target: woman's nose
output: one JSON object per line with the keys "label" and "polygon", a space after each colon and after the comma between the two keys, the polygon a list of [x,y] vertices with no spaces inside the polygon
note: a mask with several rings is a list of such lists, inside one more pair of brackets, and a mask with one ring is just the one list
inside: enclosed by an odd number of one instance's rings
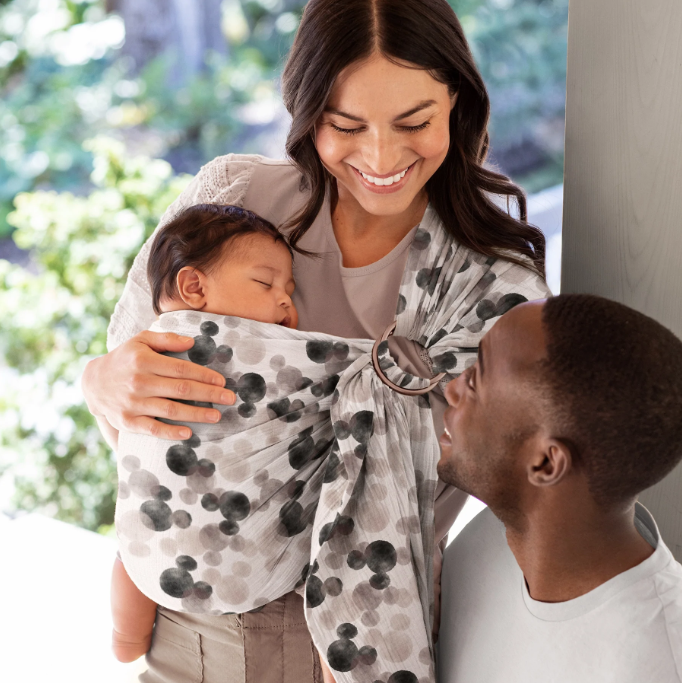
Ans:
{"label": "woman's nose", "polygon": [[399,164],[401,155],[401,148],[390,134],[378,133],[366,140],[362,151],[363,157],[370,171],[380,176],[384,176],[397,170],[396,166]]}

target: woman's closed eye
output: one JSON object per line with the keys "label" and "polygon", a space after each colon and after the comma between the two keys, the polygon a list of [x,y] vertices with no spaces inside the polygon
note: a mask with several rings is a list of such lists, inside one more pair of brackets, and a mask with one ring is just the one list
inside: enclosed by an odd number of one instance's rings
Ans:
{"label": "woman's closed eye", "polygon": [[401,130],[412,133],[413,132],[417,132],[423,130],[430,125],[430,121],[426,121],[421,124],[413,126],[400,126]]}
{"label": "woman's closed eye", "polygon": [[340,127],[330,122],[331,128],[336,131],[348,135],[354,135],[362,131],[364,128],[355,128],[349,129]]}
{"label": "woman's closed eye", "polygon": [[[364,127],[356,128],[344,128],[330,122],[330,125],[333,130],[346,135],[355,135],[363,131]],[[399,126],[398,129],[403,132],[412,133],[418,132],[425,129],[430,125],[430,121],[426,121],[420,124],[412,126]]]}

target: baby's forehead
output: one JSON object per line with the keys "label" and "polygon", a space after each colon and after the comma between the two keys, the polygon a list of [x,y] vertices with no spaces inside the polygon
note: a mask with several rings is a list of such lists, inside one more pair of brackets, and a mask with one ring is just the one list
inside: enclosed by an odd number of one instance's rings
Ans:
{"label": "baby's forehead", "polygon": [[271,277],[282,278],[294,284],[292,255],[286,243],[271,236],[257,233],[251,233],[235,237],[223,247],[223,252],[215,267],[222,271],[239,270],[268,272]]}
{"label": "baby's forehead", "polygon": [[255,232],[239,235],[233,238],[225,245],[224,257],[250,263],[261,262],[269,265],[275,260],[279,262],[291,263],[292,257],[289,248],[283,240],[279,240],[270,235]]}

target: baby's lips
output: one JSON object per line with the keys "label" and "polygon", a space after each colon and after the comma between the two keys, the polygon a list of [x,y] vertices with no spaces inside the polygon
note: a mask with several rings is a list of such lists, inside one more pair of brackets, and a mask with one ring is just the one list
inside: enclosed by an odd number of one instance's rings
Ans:
{"label": "baby's lips", "polygon": [[282,326],[289,327],[291,326],[291,318],[292,317],[288,316],[278,323],[278,324]]}

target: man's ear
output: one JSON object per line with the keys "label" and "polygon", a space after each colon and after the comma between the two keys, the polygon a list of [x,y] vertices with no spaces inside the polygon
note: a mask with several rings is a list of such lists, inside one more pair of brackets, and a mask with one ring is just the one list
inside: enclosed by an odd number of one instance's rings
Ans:
{"label": "man's ear", "polygon": [[206,304],[207,294],[207,280],[205,275],[200,270],[187,266],[181,269],[178,274],[176,280],[179,295],[185,304],[195,310],[200,310],[204,308]]}
{"label": "man's ear", "polygon": [[548,438],[543,440],[542,446],[528,463],[527,472],[528,480],[532,485],[540,487],[556,485],[564,479],[574,466],[573,458],[570,447],[561,440],[554,438]]}

